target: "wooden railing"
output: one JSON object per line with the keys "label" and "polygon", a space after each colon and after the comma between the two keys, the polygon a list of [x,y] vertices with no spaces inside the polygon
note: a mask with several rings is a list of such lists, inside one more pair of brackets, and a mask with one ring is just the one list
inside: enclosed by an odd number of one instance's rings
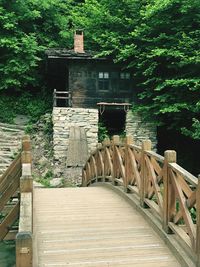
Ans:
{"label": "wooden railing", "polygon": [[54,88],[53,99],[53,106],[56,107],[58,106],[58,101],[56,100],[63,100],[64,103],[65,101],[65,106],[67,107],[71,107],[72,103],[70,102],[72,101],[71,96],[71,92],[67,91],[58,91],[55,89]]}
{"label": "wooden railing", "polygon": [[110,182],[114,185],[120,185],[124,187],[125,192],[132,193],[140,200],[140,206],[143,208],[148,208],[162,226],[163,231],[168,234],[174,234],[181,245],[187,252],[194,261],[196,266],[200,267],[200,180],[185,170],[176,163],[176,152],[172,150],[165,151],[164,158],[151,150],[151,140],[143,141],[141,147],[134,144],[131,136],[128,136],[122,144],[118,136],[114,136],[112,140],[106,139],[103,144],[99,144],[97,149],[92,153],[83,169],[82,185],[87,186],[92,183],[100,181],[106,182]]}
{"label": "wooden railing", "polygon": [[19,206],[19,200],[18,195],[20,183],[20,179],[22,171],[21,164],[21,155],[19,154],[6,171],[0,178],[0,213],[1,217],[0,222],[0,241],[7,239],[14,238],[15,233],[16,235],[16,231],[11,229],[14,223],[15,223],[18,218],[20,204]]}
{"label": "wooden railing", "polygon": [[[0,212],[1,216],[0,225],[0,240],[11,239],[16,239],[16,267],[32,267],[32,196],[33,182],[31,172],[31,153],[30,136],[24,136],[22,142],[22,150],[11,164],[4,174],[0,178]],[[19,220],[18,227],[18,231],[16,231],[17,223],[18,218]],[[15,223],[15,229],[12,228]]]}
{"label": "wooden railing", "polygon": [[20,209],[19,224],[19,228],[18,233],[16,237],[16,267],[32,267],[33,249],[33,191],[32,167],[31,143],[29,135],[23,138],[22,144],[21,163],[21,167],[22,171],[20,179]]}

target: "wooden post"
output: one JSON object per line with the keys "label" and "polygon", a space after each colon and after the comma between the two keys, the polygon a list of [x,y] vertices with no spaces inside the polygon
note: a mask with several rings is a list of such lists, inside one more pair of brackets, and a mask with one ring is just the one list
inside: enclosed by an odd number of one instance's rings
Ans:
{"label": "wooden post", "polygon": [[115,179],[117,175],[118,163],[117,165],[116,156],[116,151],[115,146],[118,146],[120,142],[120,139],[118,135],[114,135],[112,138],[113,154],[113,174],[112,181],[113,185],[116,185]]}
{"label": "wooden post", "polygon": [[72,94],[69,90],[68,95],[68,106],[71,107],[72,107]]}
{"label": "wooden post", "polygon": [[166,233],[170,233],[171,232],[169,228],[168,224],[173,218],[173,216],[175,212],[176,206],[176,202],[175,193],[170,176],[169,172],[170,168],[168,164],[171,163],[176,163],[176,151],[172,150],[166,150],[164,154],[165,159],[164,160],[164,164],[163,183],[164,187],[163,196],[163,229]]}
{"label": "wooden post", "polygon": [[22,148],[23,150],[21,154],[22,173],[22,175],[20,181],[20,189],[21,193],[24,192],[32,192],[33,188],[32,168],[32,160],[31,147],[30,136],[27,135],[22,138]]}
{"label": "wooden post", "polygon": [[129,181],[131,175],[130,171],[129,156],[129,151],[128,153],[129,145],[130,145],[134,143],[133,138],[133,136],[132,135],[128,135],[127,137],[126,135],[125,144],[125,180],[124,189],[126,193],[128,193],[128,189]]}
{"label": "wooden post", "polygon": [[32,257],[33,253],[32,248],[32,233],[26,232],[21,232],[17,234],[16,239],[16,267],[32,267]]}
{"label": "wooden post", "polygon": [[22,150],[25,151],[30,151],[31,150],[31,146],[30,137],[29,135],[25,135],[24,137],[23,135],[22,142]]}
{"label": "wooden post", "polygon": [[196,191],[196,252],[197,258],[196,263],[196,267],[200,267],[200,174],[198,177],[198,183]]}
{"label": "wooden post", "polygon": [[53,98],[53,106],[56,107],[57,107],[57,102],[56,93],[56,89],[54,89]]}
{"label": "wooden post", "polygon": [[147,170],[145,160],[145,151],[147,151],[151,150],[152,144],[150,140],[145,140],[143,141],[142,141],[141,164],[141,179],[140,196],[140,204],[144,209],[146,206],[146,205],[144,201],[146,196],[148,181]]}

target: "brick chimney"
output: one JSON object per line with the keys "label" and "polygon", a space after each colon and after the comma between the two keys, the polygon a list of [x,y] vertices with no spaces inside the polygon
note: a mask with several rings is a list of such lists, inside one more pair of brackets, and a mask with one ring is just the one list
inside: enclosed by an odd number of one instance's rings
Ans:
{"label": "brick chimney", "polygon": [[76,30],[74,36],[74,52],[79,53],[84,53],[84,39],[83,30]]}

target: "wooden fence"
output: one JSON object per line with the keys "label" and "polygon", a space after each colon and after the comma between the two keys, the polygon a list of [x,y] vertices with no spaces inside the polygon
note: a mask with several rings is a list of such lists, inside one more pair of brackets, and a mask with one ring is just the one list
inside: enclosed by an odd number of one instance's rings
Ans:
{"label": "wooden fence", "polygon": [[71,92],[67,91],[58,91],[55,89],[54,88],[53,99],[53,106],[56,107],[58,106],[58,100],[62,100],[65,104],[61,106],[70,107],[72,106],[72,103]]}
{"label": "wooden fence", "polygon": [[125,191],[135,194],[140,200],[140,204],[142,208],[149,208],[153,215],[157,217],[162,226],[163,231],[168,234],[175,234],[184,249],[189,253],[190,257],[194,260],[197,267],[200,267],[200,180],[181,167],[176,162],[176,152],[172,150],[165,151],[164,158],[151,150],[151,140],[143,141],[141,147],[134,144],[132,136],[126,137],[125,142],[121,142],[119,136],[114,136],[112,140],[106,139],[103,144],[99,144],[97,149],[89,158],[83,170],[82,186],[87,186],[92,183],[100,181],[111,182],[115,185],[120,185],[124,187]]}

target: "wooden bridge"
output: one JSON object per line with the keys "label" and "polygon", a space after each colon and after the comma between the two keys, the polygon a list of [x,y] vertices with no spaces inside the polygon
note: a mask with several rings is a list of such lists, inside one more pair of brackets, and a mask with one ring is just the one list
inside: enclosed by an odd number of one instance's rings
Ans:
{"label": "wooden bridge", "polygon": [[[130,135],[122,143],[117,135],[112,140],[106,139],[90,156],[83,169],[82,188],[33,188],[33,183],[31,169],[31,149],[29,136],[24,136],[22,144],[22,151],[0,179],[0,209],[2,217],[0,224],[0,240],[12,238],[16,233],[16,267],[73,266],[93,267],[134,266],[174,266],[200,267],[200,183],[198,179],[176,164],[176,151],[166,151],[163,157],[151,151],[151,144],[149,140],[143,142],[141,147],[134,144]],[[19,214],[19,225],[17,233],[15,228],[11,227],[17,219]]]}

